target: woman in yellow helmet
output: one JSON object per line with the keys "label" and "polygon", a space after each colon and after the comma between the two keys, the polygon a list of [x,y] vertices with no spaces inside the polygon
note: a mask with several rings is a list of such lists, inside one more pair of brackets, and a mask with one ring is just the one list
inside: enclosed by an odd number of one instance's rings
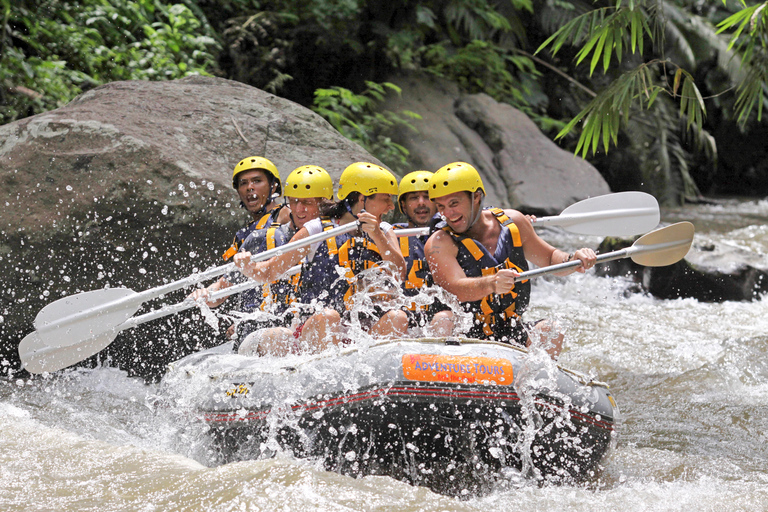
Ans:
{"label": "woman in yellow helmet", "polygon": [[[400,281],[405,278],[405,263],[390,224],[381,221],[383,215],[394,208],[392,196],[397,193],[397,180],[389,171],[375,164],[359,162],[347,167],[339,179],[338,202],[323,211],[329,216],[309,222],[294,236],[293,241],[358,220],[361,224],[361,232],[358,236],[342,235],[314,244],[308,248],[295,250],[267,261],[251,263],[249,254],[238,254],[234,261],[245,275],[261,282],[269,282],[306,257],[301,269],[301,281],[297,289],[297,300],[304,304],[312,303],[324,307],[321,311],[312,315],[293,333],[297,343],[288,345],[279,337],[258,340],[258,353],[279,355],[303,350],[318,351],[341,341],[340,327],[342,316],[347,310],[343,300],[350,287],[346,279],[340,278],[335,268],[345,264],[353,273],[368,265],[363,260],[376,252],[379,262],[388,262]],[[406,332],[408,320],[403,310],[384,312],[369,326],[369,332],[376,336],[401,335]]]}

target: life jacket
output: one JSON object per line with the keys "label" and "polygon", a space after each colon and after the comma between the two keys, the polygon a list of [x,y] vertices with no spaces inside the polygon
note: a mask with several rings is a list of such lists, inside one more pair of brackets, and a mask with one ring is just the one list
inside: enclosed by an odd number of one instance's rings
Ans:
{"label": "life jacket", "polygon": [[[272,311],[278,313],[284,311],[287,304],[291,286],[290,279],[281,279],[240,293],[240,311],[251,312],[258,308],[265,310],[267,305],[278,304],[278,311]],[[269,227],[253,231],[241,244],[242,250],[255,254],[274,249],[287,243],[295,233],[290,226],[270,223]],[[265,302],[268,297],[271,301]]]}
{"label": "life jacket", "polygon": [[[406,264],[406,279],[403,283],[403,291],[406,296],[414,296],[418,294],[420,289],[426,286],[433,286],[433,281],[432,276],[429,270],[424,251],[424,246],[429,235],[423,236],[407,236],[399,237],[399,245]],[[393,226],[396,229],[402,229],[407,228],[407,224],[398,224]],[[409,310],[416,310],[416,303],[411,303]],[[422,306],[421,309],[426,309],[428,306]]]}
{"label": "life jacket", "polygon": [[225,252],[222,256],[225,261],[231,259],[239,250],[243,243],[248,237],[252,233],[257,230],[266,229],[276,221],[281,209],[285,206],[281,204],[272,210],[264,214],[257,220],[244,227],[237,231],[234,238],[233,243]]}
{"label": "life jacket", "polygon": [[[458,247],[457,261],[464,271],[467,277],[478,277],[496,274],[501,269],[513,269],[521,273],[529,269],[523,250],[519,230],[512,220],[499,208],[491,208],[490,210],[502,227],[494,253],[472,238],[456,233],[447,226],[441,228],[451,235],[457,243]],[[482,326],[483,333],[488,337],[492,337],[509,324],[510,320],[519,318],[526,308],[530,299],[530,281],[526,280],[514,284],[512,289],[506,294],[491,294],[478,301],[467,302],[462,304],[465,310],[473,314],[476,322]]]}
{"label": "life jacket", "polygon": [[[339,248],[351,237],[347,232],[327,239],[319,245],[311,260],[303,261],[297,284],[294,288],[294,294],[297,301],[308,305],[314,301],[341,312],[344,310],[343,298],[349,285],[343,275],[339,275],[337,268],[339,264]],[[321,219],[323,232],[339,227],[326,217]]]}
{"label": "life jacket", "polygon": [[348,282],[348,286],[343,296],[344,303],[348,309],[351,304],[350,300],[358,290],[355,277],[361,272],[372,268],[379,267],[383,259],[379,249],[373,241],[366,236],[350,236],[339,249],[339,265],[347,269],[346,277]]}

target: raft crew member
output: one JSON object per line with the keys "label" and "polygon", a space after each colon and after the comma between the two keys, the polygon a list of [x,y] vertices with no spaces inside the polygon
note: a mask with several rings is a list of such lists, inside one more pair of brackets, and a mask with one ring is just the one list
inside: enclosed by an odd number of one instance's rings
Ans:
{"label": "raft crew member", "polygon": [[[254,156],[243,159],[235,166],[232,177],[233,188],[237,191],[240,198],[240,205],[250,213],[252,220],[248,225],[240,229],[235,235],[232,246],[223,255],[224,260],[228,260],[234,256],[251,233],[268,227],[275,223],[284,223],[290,220],[290,211],[277,203],[274,199],[280,195],[282,186],[278,170],[271,161],[262,157]],[[195,290],[190,296],[196,300],[207,297],[209,293],[224,289],[233,285],[230,281],[231,276],[222,276],[219,280],[205,288]],[[216,301],[207,302],[209,307],[217,307],[227,299],[223,298]]]}
{"label": "raft crew member", "polygon": [[[401,179],[399,187],[398,204],[400,210],[406,217],[409,222],[395,225],[395,229],[433,227],[440,218],[436,215],[437,207],[429,200],[428,185],[433,173],[422,169],[408,174]],[[430,234],[418,236],[399,236],[400,248],[406,263],[406,279],[403,284],[405,296],[416,296],[423,287],[434,285],[424,253],[424,245]],[[453,314],[447,306],[435,300],[433,304],[419,307],[413,302],[408,313],[410,327],[419,327],[429,323],[432,336],[449,336],[453,329]]]}
{"label": "raft crew member", "polygon": [[[322,204],[331,202],[333,197],[333,182],[329,173],[319,166],[304,165],[291,172],[286,179],[283,195],[290,212],[290,221],[284,224],[272,223],[270,227],[254,230],[243,243],[240,250],[255,254],[284,245],[310,220],[319,218]],[[237,324],[234,350],[237,351],[241,343],[251,332],[280,325],[290,324],[291,316],[285,314],[290,304],[294,300],[292,291],[299,279],[299,273],[289,277],[282,277],[272,282],[242,293],[240,311],[251,312],[257,309],[268,312],[282,318],[278,320],[245,320]]]}
{"label": "raft crew member", "polygon": [[[287,330],[270,330],[269,336],[262,332],[253,343],[259,345],[255,351],[250,347],[251,353],[279,355],[302,351],[318,352],[342,340],[341,332],[342,316],[346,310],[343,298],[349,297],[350,283],[336,271],[338,266],[346,266],[352,273],[374,266],[376,256],[379,262],[387,260],[396,270],[398,282],[405,278],[405,263],[396,238],[389,224],[380,220],[383,215],[394,208],[392,196],[397,193],[397,180],[389,171],[375,164],[359,162],[346,167],[339,180],[338,202],[323,210],[324,217],[308,222],[291,240],[297,241],[317,233],[358,220],[361,224],[362,236],[340,235],[262,262],[251,262],[247,253],[236,254],[235,262],[246,276],[262,282],[269,282],[306,257],[306,261],[302,264],[301,278],[297,291],[297,299],[303,304],[313,304],[320,310],[309,317],[293,333]],[[392,310],[381,314],[367,329],[373,336],[393,336],[405,334],[408,326],[407,314],[400,310]],[[292,339],[297,342],[286,343],[286,339]]]}
{"label": "raft crew member", "polygon": [[[539,237],[523,214],[515,210],[495,208],[483,209],[482,204],[485,191],[479,174],[475,168],[465,162],[457,162],[441,167],[429,181],[429,196],[445,220],[446,226],[432,235],[425,246],[426,257],[435,282],[456,296],[467,311],[474,314],[475,323],[468,336],[529,346],[532,342],[527,329],[534,329],[542,334],[542,339],[553,339],[548,351],[553,357],[560,353],[563,337],[561,333],[551,333],[552,327],[543,321],[532,325],[524,324],[520,318],[529,302],[530,281],[515,283],[513,279],[528,268],[527,260],[542,267],[577,259],[583,264],[577,270],[583,272],[596,264],[596,254],[591,248],[583,248],[571,254],[555,248]],[[557,275],[571,274],[574,269],[568,269]]]}

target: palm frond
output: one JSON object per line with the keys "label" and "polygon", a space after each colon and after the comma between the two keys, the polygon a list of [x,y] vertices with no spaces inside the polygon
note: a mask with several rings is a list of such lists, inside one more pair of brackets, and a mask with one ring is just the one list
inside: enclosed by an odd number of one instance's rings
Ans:
{"label": "palm frond", "polygon": [[696,130],[701,130],[706,111],[703,99],[690,74],[680,68],[676,72],[672,92],[655,83],[653,67],[667,64],[662,61],[654,61],[639,66],[623,74],[608,87],[600,93],[557,135],[557,139],[564,137],[580,123],[584,121],[575,152],[582,152],[582,157],[586,157],[590,150],[595,153],[602,141],[603,149],[608,152],[611,140],[616,145],[622,121],[628,124],[630,111],[651,108],[660,92],[666,92],[672,97],[680,99],[680,114],[686,116],[688,128],[695,126]]}
{"label": "palm frond", "polygon": [[608,71],[611,61],[611,57],[614,53],[618,61],[621,62],[625,46],[633,53],[638,52],[642,55],[644,44],[644,34],[652,36],[646,15],[640,8],[616,7],[596,9],[578,16],[567,23],[550,37],[537,49],[536,53],[551,45],[551,53],[555,54],[566,44],[578,45],[584,43],[575,57],[577,66],[591,54],[590,75],[602,61],[604,71]]}
{"label": "palm frond", "polygon": [[757,120],[761,121],[763,108],[766,102],[766,84],[768,84],[768,54],[765,49],[768,42],[768,2],[763,2],[755,5],[743,8],[718,24],[718,34],[726,31],[733,30],[728,49],[734,49],[740,53],[742,59],[741,68],[746,71],[746,77],[738,84],[736,106],[739,124],[745,125],[752,113],[757,109]]}

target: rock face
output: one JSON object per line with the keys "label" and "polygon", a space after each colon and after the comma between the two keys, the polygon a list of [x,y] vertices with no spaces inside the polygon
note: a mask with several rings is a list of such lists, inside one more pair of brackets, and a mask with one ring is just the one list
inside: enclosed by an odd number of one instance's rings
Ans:
{"label": "rock face", "polygon": [[404,90],[399,98],[390,98],[384,107],[392,111],[411,110],[423,117],[413,123],[420,133],[401,131],[396,139],[410,151],[413,168],[434,171],[446,164],[456,161],[466,161],[475,166],[482,175],[487,195],[486,204],[519,209],[524,212],[542,215],[555,215],[577,201],[610,192],[608,185],[596,169],[587,162],[560,148],[545,136],[526,115],[509,105],[501,104],[484,94],[461,95],[454,84],[418,75],[410,75],[389,79]]}
{"label": "rock face", "polygon": [[[324,120],[304,107],[240,83],[214,78],[192,77],[172,82],[115,82],[89,91],[62,108],[0,127],[0,192],[1,216],[0,263],[5,270],[0,277],[0,375],[18,369],[17,342],[32,329],[32,321],[39,310],[51,301],[76,292],[123,285],[139,291],[191,274],[194,270],[224,263],[220,256],[229,245],[235,230],[250,221],[231,185],[231,172],[239,159],[260,154],[275,162],[283,178],[294,168],[309,163],[323,166],[336,178],[353,161],[378,161],[357,145],[344,138]],[[205,338],[198,321],[191,334],[183,330],[184,320],[160,321],[165,330],[139,329],[124,332],[101,357],[126,357],[129,368],[136,350],[156,350],[155,365],[161,367]],[[177,293],[168,298],[169,302],[185,297]]]}
{"label": "rock face", "polygon": [[[752,301],[768,292],[768,268],[764,259],[746,251],[712,244],[703,245],[695,243],[685,260],[666,267],[644,267],[636,264],[629,259],[618,260],[596,267],[597,274],[607,276],[630,276],[643,290],[661,299],[694,298],[702,302]],[[631,241],[612,238],[606,238],[597,251],[601,253],[622,249],[631,245]]]}

